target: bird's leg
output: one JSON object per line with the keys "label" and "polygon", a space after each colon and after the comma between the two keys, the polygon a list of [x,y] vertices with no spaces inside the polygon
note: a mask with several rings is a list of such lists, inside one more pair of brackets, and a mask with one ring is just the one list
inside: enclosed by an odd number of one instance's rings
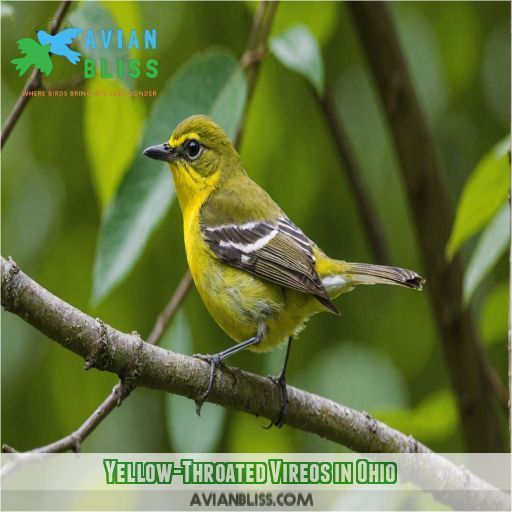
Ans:
{"label": "bird's leg", "polygon": [[271,376],[267,376],[273,383],[277,384],[280,390],[281,396],[281,403],[279,415],[277,421],[271,420],[270,423],[264,429],[269,429],[274,425],[279,429],[282,425],[287,412],[288,398],[286,382],[286,371],[290,353],[292,341],[291,335],[288,340],[285,358],[284,362],[283,367],[280,373],[277,377]]}
{"label": "bird's leg", "polygon": [[264,335],[264,329],[260,329],[256,336],[235,345],[221,352],[211,355],[194,354],[194,357],[202,360],[210,364],[210,369],[209,382],[206,390],[196,402],[196,411],[199,416],[202,405],[209,395],[212,389],[215,377],[216,368],[220,366],[224,366],[224,360],[233,355],[251,346],[260,343]]}

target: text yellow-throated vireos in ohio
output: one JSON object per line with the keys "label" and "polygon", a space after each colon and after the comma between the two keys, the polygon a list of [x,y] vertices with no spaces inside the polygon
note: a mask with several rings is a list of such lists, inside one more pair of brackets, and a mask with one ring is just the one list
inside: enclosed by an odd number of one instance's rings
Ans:
{"label": "text yellow-throated vireos in ohio", "polygon": [[213,385],[216,367],[230,356],[246,348],[256,352],[268,351],[288,339],[285,361],[281,374],[274,381],[280,386],[282,402],[279,418],[273,424],[280,426],[286,413],[287,397],[285,375],[292,337],[300,332],[308,318],[321,311],[340,314],[332,300],[361,284],[393,284],[420,290],[425,280],[414,272],[401,268],[361,263],[351,263],[330,258],[294,224],[264,190],[250,179],[243,167],[240,156],[223,130],[206,116],[195,115],[181,122],[166,143],[149,147],[143,152],[148,157],[169,163],[183,216],[185,247],[190,271],[198,291],[208,310],[216,321],[237,344],[219,353],[200,357],[210,363],[210,381],[202,399],[207,397]]}

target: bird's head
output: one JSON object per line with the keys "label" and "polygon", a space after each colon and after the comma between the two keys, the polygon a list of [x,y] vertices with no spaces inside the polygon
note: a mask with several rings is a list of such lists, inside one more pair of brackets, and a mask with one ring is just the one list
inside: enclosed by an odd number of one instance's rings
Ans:
{"label": "bird's head", "polygon": [[240,172],[244,172],[241,165],[240,157],[225,132],[209,117],[202,115],[194,115],[182,121],[174,130],[168,142],[148,147],[144,150],[144,154],[150,158],[167,162],[171,168],[178,196],[183,203],[182,198],[202,194],[214,188],[220,181]]}
{"label": "bird's head", "polygon": [[38,30],[36,34],[39,42],[43,45],[50,44],[51,42],[52,37],[50,34],[43,30]]}

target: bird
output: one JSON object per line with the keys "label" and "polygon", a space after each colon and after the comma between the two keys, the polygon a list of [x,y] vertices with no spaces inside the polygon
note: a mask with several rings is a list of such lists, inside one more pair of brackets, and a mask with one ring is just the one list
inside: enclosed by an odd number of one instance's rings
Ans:
{"label": "bird", "polygon": [[18,47],[20,51],[24,56],[16,59],[11,60],[19,74],[19,76],[23,76],[29,68],[33,65],[47,76],[53,71],[53,65],[49,53],[50,49],[50,45],[42,45],[30,38],[23,38],[17,41]]}
{"label": "bird", "polygon": [[82,29],[78,28],[67,28],[54,35],[52,35],[43,30],[37,30],[37,37],[40,43],[44,45],[50,45],[50,53],[66,57],[74,65],[78,63],[80,59],[81,53],[72,50],[68,47],[73,41],[76,38],[82,33]]}
{"label": "bird", "polygon": [[207,116],[194,115],[185,119],[175,128],[167,142],[148,147],[142,153],[150,158],[166,162],[170,168],[183,218],[185,248],[189,269],[198,292],[211,316],[236,343],[223,351],[213,354],[194,354],[211,365],[208,386],[198,401],[198,415],[202,403],[211,392],[217,368],[229,357],[245,349],[255,352],[266,352],[287,341],[286,352],[282,369],[278,376],[269,378],[279,387],[281,404],[278,417],[267,426],[282,426],[287,413],[288,397],[286,383],[286,371],[293,339],[300,333],[311,316],[324,311],[339,315],[339,310],[332,300],[360,285],[389,284],[420,290],[426,281],[413,271],[397,267],[349,262],[330,258],[289,218],[264,189],[252,180],[244,169],[241,158],[223,129]]}

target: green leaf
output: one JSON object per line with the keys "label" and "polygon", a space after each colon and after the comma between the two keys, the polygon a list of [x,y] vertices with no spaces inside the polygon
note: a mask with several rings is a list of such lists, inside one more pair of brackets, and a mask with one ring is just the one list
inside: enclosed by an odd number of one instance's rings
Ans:
{"label": "green leaf", "polygon": [[[84,130],[85,142],[92,173],[94,186],[102,207],[106,206],[115,193],[122,178],[132,160],[138,148],[140,134],[144,121],[144,109],[140,98],[135,96],[117,96],[113,98],[106,95],[92,95],[87,97],[85,101]],[[97,77],[88,81],[88,89],[115,92],[122,92],[127,90],[118,80],[104,80]],[[101,118],[101,126],[97,123]]]}
{"label": "green leaf", "polygon": [[468,304],[474,292],[485,276],[489,272],[509,246],[510,236],[510,208],[507,202],[483,232],[480,237],[476,248],[473,253],[464,277],[463,290],[464,303]]}
{"label": "green leaf", "polygon": [[[276,15],[272,24],[272,34],[277,34],[282,32],[292,25],[299,24],[307,25],[309,29],[316,39],[323,45],[329,41],[338,27],[338,19],[340,11],[340,5],[336,2],[316,2],[314,8],[311,8],[311,4],[307,2],[290,1],[288,2],[281,2],[276,11]],[[254,2],[254,9],[259,2]]]}
{"label": "green leaf", "polygon": [[300,74],[309,80],[320,96],[324,91],[324,64],[318,43],[307,27],[303,25],[295,25],[284,32],[271,38],[269,45],[272,52],[277,59],[287,68]]}
{"label": "green leaf", "polygon": [[493,288],[486,298],[482,309],[481,318],[481,330],[484,341],[487,345],[494,345],[501,342],[506,342],[507,338],[508,326],[509,294],[509,281],[503,281]]}
{"label": "green leaf", "polygon": [[[96,31],[94,31],[96,48],[91,45],[86,50],[85,46],[87,29],[83,32],[78,40],[81,46],[83,57],[94,59],[96,66],[96,74],[100,77],[101,69],[101,59],[105,61],[105,67],[107,72],[112,74],[116,79],[118,63],[122,60],[122,69],[125,71],[120,79],[125,86],[129,88],[133,87],[133,79],[128,76],[127,70],[129,61],[129,51],[125,44],[122,49],[117,49],[117,33],[118,27],[112,14],[108,7],[97,2],[82,2],[77,10],[72,12],[68,18],[69,23],[73,26],[80,27],[99,27],[112,29],[112,38],[110,42],[110,48],[104,48]],[[82,61],[78,65],[82,68]],[[111,50],[114,46],[115,51]]]}
{"label": "green leaf", "polygon": [[92,299],[94,303],[99,302],[127,275],[141,255],[151,234],[159,224],[168,210],[174,195],[170,173],[166,164],[162,167],[141,154],[145,147],[167,140],[177,124],[190,115],[199,113],[211,115],[224,129],[230,137],[234,138],[243,113],[246,96],[246,80],[238,62],[232,55],[224,52],[212,51],[195,57],[182,67],[164,88],[154,103],[137,155],[123,180],[116,196],[107,210],[100,229],[94,268]]}
{"label": "green leaf", "polygon": [[479,231],[494,215],[506,199],[510,188],[510,170],[508,153],[510,146],[510,136],[508,136],[493,147],[491,151],[484,156],[472,173],[465,186],[458,206],[454,226],[446,250],[447,257],[451,259],[464,242]]}
{"label": "green leaf", "polygon": [[[165,394],[165,412],[167,433],[170,444],[175,452],[215,452],[222,437],[225,414],[225,409],[210,403],[202,404],[201,417],[197,416],[194,402],[184,397],[171,394]],[[184,311],[179,311],[171,326],[167,331],[162,342],[162,347],[181,353],[191,355],[193,346],[191,329]]]}
{"label": "green leaf", "polygon": [[440,391],[431,395],[418,404],[415,408],[408,410],[392,410],[380,412],[374,412],[375,416],[380,420],[394,428],[408,435],[411,435],[421,441],[426,443],[445,439],[453,433],[457,429],[458,416],[454,398],[451,392],[445,391]]}

